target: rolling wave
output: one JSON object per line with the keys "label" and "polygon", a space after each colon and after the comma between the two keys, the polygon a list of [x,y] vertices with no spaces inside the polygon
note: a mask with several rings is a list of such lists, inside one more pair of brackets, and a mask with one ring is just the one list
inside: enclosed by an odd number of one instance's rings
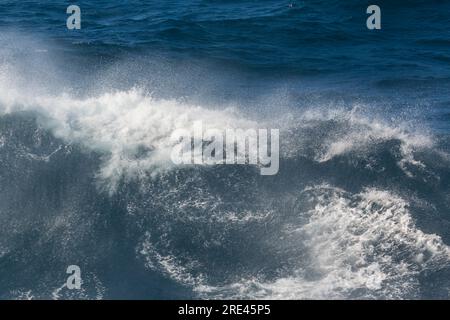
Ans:
{"label": "rolling wave", "polygon": [[[194,104],[178,99],[164,99],[153,96],[148,89],[107,90],[81,97],[71,91],[27,85],[27,76],[5,62],[0,68],[0,266],[13,276],[0,280],[0,298],[86,298],[123,297],[124,292],[134,292],[139,297],[161,297],[161,292],[151,286],[162,282],[169,288],[165,295],[210,298],[269,298],[282,299],[305,298],[415,298],[448,297],[449,256],[450,160],[448,134],[440,136],[403,119],[391,119],[371,114],[371,105],[355,104],[343,107],[322,105],[299,109],[293,108],[279,116],[276,109],[266,117],[256,117],[241,105],[216,107],[205,104]],[[173,146],[169,136],[177,128],[191,129],[195,120],[201,120],[210,128],[280,128],[280,172],[272,177],[262,176],[252,166],[174,166],[168,155]],[[56,272],[75,261],[82,266],[84,277],[83,292],[73,292],[62,286],[64,275]],[[117,277],[126,278],[131,285],[125,290],[117,285]]]}

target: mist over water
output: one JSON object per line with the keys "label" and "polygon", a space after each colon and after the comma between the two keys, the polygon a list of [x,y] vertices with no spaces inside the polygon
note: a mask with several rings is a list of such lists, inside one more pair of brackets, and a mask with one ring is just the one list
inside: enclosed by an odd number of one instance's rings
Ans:
{"label": "mist over water", "polygon": [[[139,298],[143,299],[214,298],[303,299],[402,299],[448,298],[450,285],[450,155],[448,41],[448,5],[440,1],[379,1],[383,11],[383,29],[375,34],[365,28],[365,3],[330,1],[297,2],[261,1],[195,1],[139,2],[79,1],[83,14],[82,30],[70,32],[65,28],[65,2],[2,1],[0,24],[0,299],[54,298],[63,299]],[[190,129],[199,120],[211,128],[280,128],[280,170],[275,176],[261,176],[258,167],[237,165],[211,166],[176,166],[170,161],[171,133],[177,129]],[[68,265],[79,265],[82,272],[82,290],[68,290],[65,286]]]}

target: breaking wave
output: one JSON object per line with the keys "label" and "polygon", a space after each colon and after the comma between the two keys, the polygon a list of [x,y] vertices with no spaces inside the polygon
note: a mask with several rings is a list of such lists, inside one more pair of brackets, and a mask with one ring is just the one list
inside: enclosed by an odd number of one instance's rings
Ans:
{"label": "breaking wave", "polygon": [[[29,88],[15,80],[24,77],[2,64],[0,74],[0,264],[12,277],[0,280],[0,298],[31,298],[82,298],[123,297],[124,292],[134,292],[139,297],[184,296],[208,298],[272,298],[276,299],[309,298],[422,298],[447,296],[449,288],[449,239],[448,231],[450,200],[450,161],[448,136],[439,136],[400,119],[390,121],[369,113],[370,106],[292,108],[282,115],[260,119],[237,105],[220,108],[173,99],[156,98],[145,89],[111,90],[84,97],[68,92],[60,94]],[[280,172],[274,177],[262,176],[251,166],[175,166],[170,162],[171,134],[177,128],[191,129],[195,120],[201,120],[212,128],[280,128]],[[64,270],[61,266],[75,264],[74,259],[86,271],[85,290],[76,294],[63,287],[64,272],[55,277],[55,270]],[[124,276],[131,283],[129,288],[119,287],[115,280]],[[163,282],[169,289],[163,294],[152,287]],[[43,275],[39,280],[32,280],[37,270]]]}

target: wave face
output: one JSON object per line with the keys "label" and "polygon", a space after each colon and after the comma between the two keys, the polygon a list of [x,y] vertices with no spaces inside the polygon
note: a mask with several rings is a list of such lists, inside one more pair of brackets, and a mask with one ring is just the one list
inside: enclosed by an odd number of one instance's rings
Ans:
{"label": "wave face", "polygon": [[[2,106],[1,129],[1,267],[13,276],[1,281],[3,298],[73,298],[74,293],[63,286],[64,266],[77,262],[86,272],[82,290],[74,298],[124,297],[130,296],[151,297],[267,298],[417,298],[446,296],[450,251],[445,239],[450,199],[450,158],[447,138],[400,123],[394,124],[366,115],[364,107],[298,110],[265,121],[265,126],[281,128],[281,171],[274,177],[261,176],[251,165],[176,167],[169,162],[170,134],[176,128],[187,128],[199,119],[215,128],[245,128],[264,123],[237,109],[221,110],[180,101],[153,98],[141,90],[119,91],[81,98],[65,93],[60,95],[34,94],[15,86],[12,80],[19,78],[5,71],[2,76],[0,101]],[[115,287],[118,275],[129,280],[129,287]],[[145,286],[135,284],[144,279]]]}
{"label": "wave face", "polygon": [[[386,60],[365,53],[374,51],[355,17],[360,8],[354,0],[343,6],[339,1],[296,3],[291,7],[272,1],[215,2],[185,1],[174,7],[166,3],[153,6],[97,1],[103,10],[87,10],[86,32],[59,38],[58,1],[48,6],[42,22],[27,13],[21,2],[4,1],[0,6],[15,24],[0,20],[0,299],[94,299],[111,298],[134,299],[220,298],[249,299],[413,299],[450,298],[450,129],[448,125],[448,75],[441,69],[447,58],[445,40],[427,37],[437,26],[442,14],[428,14],[436,23],[427,28],[413,15],[415,36],[374,35],[381,47],[389,48],[394,37],[397,47]],[[241,165],[175,166],[169,158],[174,142],[169,138],[175,129],[191,129],[199,119],[208,128],[222,129],[275,128],[280,129],[280,170],[275,176],[262,176],[258,167]],[[82,290],[69,290],[65,285],[68,265],[78,265],[82,272]],[[429,1],[408,1],[411,7],[429,10]],[[407,66],[402,59],[407,51],[412,63]],[[390,24],[394,31],[404,30],[404,25]],[[392,11],[400,4],[384,4]],[[124,30],[110,27],[119,21]],[[357,43],[360,50],[347,49]],[[299,33],[296,25],[309,32]],[[27,1],[31,8],[39,2]],[[251,32],[256,42],[248,41]],[[424,53],[434,50],[432,57]]]}

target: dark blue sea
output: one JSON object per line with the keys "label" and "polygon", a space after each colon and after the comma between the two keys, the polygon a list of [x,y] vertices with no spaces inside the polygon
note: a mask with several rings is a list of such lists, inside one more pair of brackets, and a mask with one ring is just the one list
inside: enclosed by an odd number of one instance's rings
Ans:
{"label": "dark blue sea", "polygon": [[[379,0],[375,1],[299,0],[68,1],[0,0],[0,299],[425,299],[450,297],[450,2],[442,0]],[[280,133],[280,161],[277,175],[265,176],[253,165],[198,165],[176,166],[170,161],[171,133],[178,128],[190,128],[195,120],[222,131],[231,128],[278,128]],[[381,30],[368,30],[366,8],[373,3],[381,8]],[[81,8],[81,29],[68,30],[66,8],[73,3]],[[81,271],[81,288],[69,289],[67,267],[75,264]]]}

